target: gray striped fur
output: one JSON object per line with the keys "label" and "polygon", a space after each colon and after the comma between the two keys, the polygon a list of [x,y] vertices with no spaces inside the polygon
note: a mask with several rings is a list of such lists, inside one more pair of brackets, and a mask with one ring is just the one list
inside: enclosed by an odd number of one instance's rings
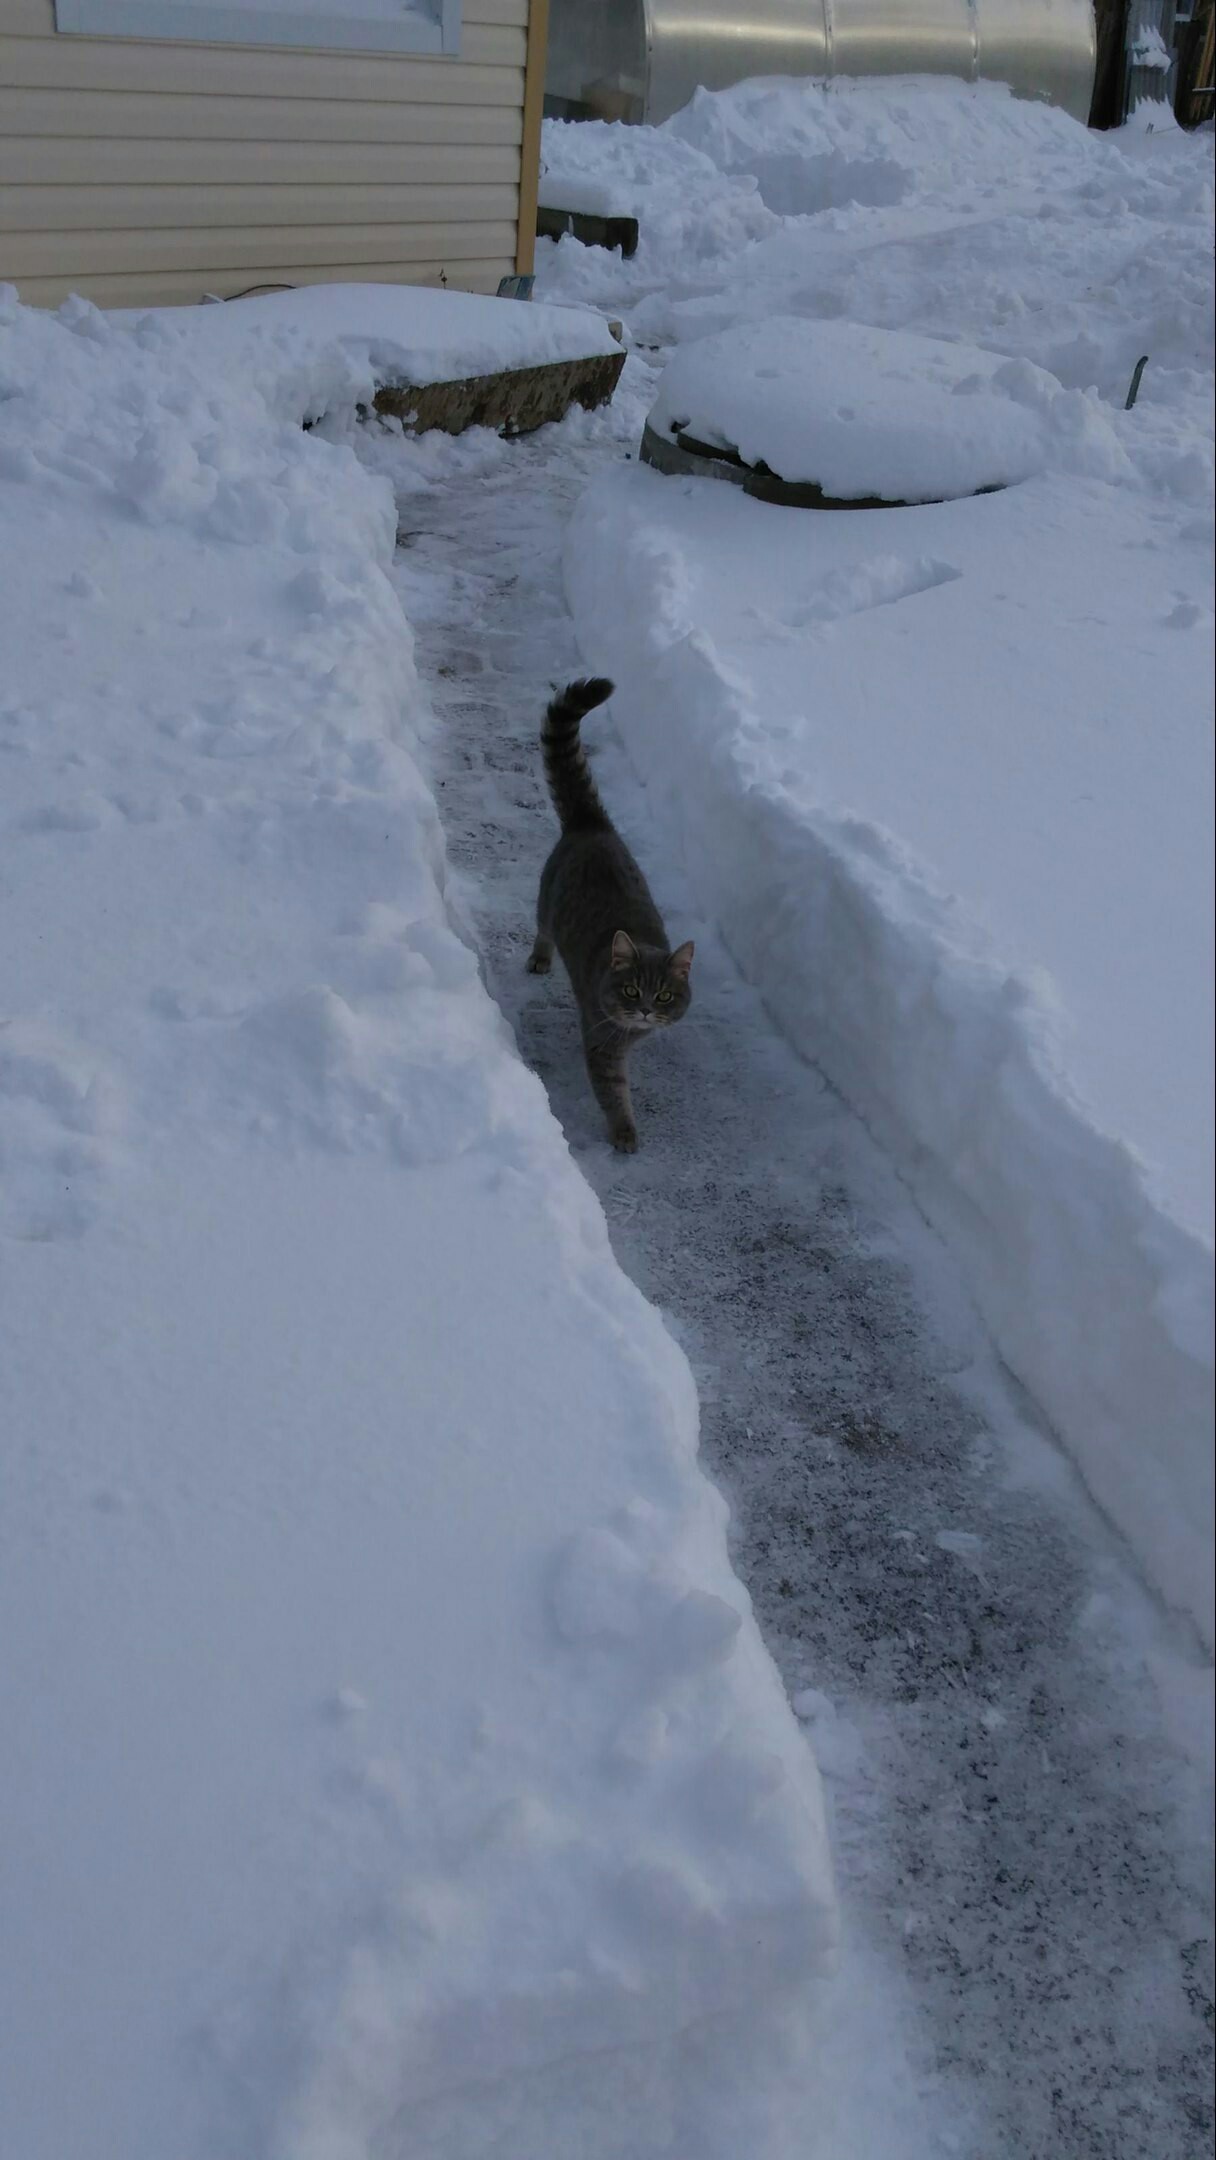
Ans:
{"label": "gray striped fur", "polygon": [[602,678],[571,683],[550,702],[541,736],[546,776],[563,831],[542,872],[538,902],[538,929],[528,967],[535,973],[548,972],[555,947],[567,970],[578,1005],[589,1077],[615,1147],[629,1153],[638,1146],[627,1077],[627,1056],[637,1041],[682,1017],[690,1002],[691,941],[671,951],[665,928],[641,870],[603,807],[581,744],[581,718],[612,695],[613,685]]}

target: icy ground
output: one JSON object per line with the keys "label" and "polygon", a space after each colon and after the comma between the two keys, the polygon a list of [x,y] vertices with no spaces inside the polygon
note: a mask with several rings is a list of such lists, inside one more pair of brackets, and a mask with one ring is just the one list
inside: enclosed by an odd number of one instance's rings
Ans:
{"label": "icy ground", "polygon": [[843,2160],[949,2153],[994,2160],[1194,2160],[1210,2133],[1211,1959],[1205,1813],[1209,1770],[1192,1758],[1210,1679],[1144,1597],[1125,1558],[996,1362],[953,1264],[856,1118],[786,1046],[691,899],[690,882],[607,721],[588,726],[605,799],[651,874],[673,935],[696,937],[695,1004],[688,1023],[636,1063],[641,1154],[626,1163],[606,1150],[583,1075],[565,982],[527,976],[535,878],[554,829],[539,773],[535,732],[548,685],[582,666],[562,595],[563,526],[586,481],[636,439],[637,387],[604,419],[568,422],[512,449],[473,435],[456,446],[368,437],[362,455],[395,480],[401,523],[397,578],[440,725],[428,767],[491,987],[564,1124],[577,1161],[603,1200],[616,1253],[686,1347],[701,1391],[703,1457],[734,1503],[734,1556],[828,1782],[846,1921],[845,1966],[832,2008],[832,2089],[819,2091],[793,2154]]}

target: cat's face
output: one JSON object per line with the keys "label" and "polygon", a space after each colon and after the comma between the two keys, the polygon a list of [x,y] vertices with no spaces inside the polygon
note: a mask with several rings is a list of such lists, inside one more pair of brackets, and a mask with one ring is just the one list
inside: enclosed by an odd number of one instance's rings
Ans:
{"label": "cat's face", "polygon": [[691,997],[689,978],[693,949],[691,940],[671,953],[639,946],[622,931],[614,936],[611,965],[601,981],[600,1000],[605,1017],[622,1030],[643,1033],[671,1024],[685,1014]]}

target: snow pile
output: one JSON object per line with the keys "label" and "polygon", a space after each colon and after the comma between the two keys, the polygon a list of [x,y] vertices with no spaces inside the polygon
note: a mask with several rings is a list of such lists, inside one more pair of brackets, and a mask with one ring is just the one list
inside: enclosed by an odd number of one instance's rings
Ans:
{"label": "snow pile", "polygon": [[1051,461],[1056,440],[1073,461],[1081,444],[1089,467],[1118,472],[1127,462],[1096,398],[1078,415],[1087,402],[1026,361],[1004,361],[975,347],[841,323],[812,324],[793,318],[775,318],[720,333],[679,349],[664,371],[649,425],[670,438],[683,431],[708,446],[735,452],[751,467],[762,463],[786,481],[818,484],[827,496],[851,501],[874,496],[891,503],[925,503],[1026,480]]}
{"label": "snow pile", "polygon": [[[1070,388],[1095,387],[1121,404],[1138,356],[1151,355],[1143,398],[1169,374],[1210,370],[1212,341],[1210,246],[1212,191],[1210,147],[1177,132],[1091,134],[1060,110],[1014,99],[1002,84],[909,78],[832,83],[766,81],[705,93],[658,130],[565,125],[564,158],[573,165],[586,135],[586,168],[603,181],[620,138],[630,137],[618,207],[642,218],[638,252],[629,263],[566,238],[538,243],[539,292],[628,312],[630,331],[642,343],[666,345],[767,316],[831,317],[967,341],[1047,368]],[[673,186],[665,203],[640,194],[632,175],[646,175],[658,199],[674,141],[710,166],[703,199],[713,204],[725,188],[759,189],[776,215],[767,230],[695,257],[677,240],[684,218],[696,215]],[[1204,381],[1168,385],[1173,403],[1188,395],[1190,434],[1205,431]],[[817,177],[825,159],[855,178],[838,177],[826,200]]]}
{"label": "snow pile", "polygon": [[817,1777],[725,1555],[722,1503],[696,1469],[696,1401],[684,1358],[612,1260],[604,1225],[449,916],[437,814],[417,761],[428,723],[389,570],[394,503],[340,442],[298,428],[329,361],[277,351],[268,394],[246,351],[231,370],[160,319],[119,327],[83,304],[39,316],[3,295],[0,334],[4,818],[8,883],[0,1007],[0,1421],[7,1461],[0,1578],[0,1714],[11,1745],[0,1805],[4,1924],[0,2058],[7,2146],[27,2160],[371,2155],[738,2153],[771,2151],[747,2059],[788,2015],[790,2043],[810,2047],[808,1982],[830,1959],[835,1920]]}
{"label": "snow pile", "polygon": [[[651,129],[619,123],[544,121],[540,201],[549,207],[602,216],[630,215],[639,219],[639,251],[626,265],[616,256],[611,273],[617,299],[640,292],[704,264],[717,265],[759,238],[777,232],[780,223],[764,201],[752,174],[725,174],[703,151],[663,128]],[[590,297],[611,258],[588,264],[586,249],[541,240],[538,244],[538,265],[544,265],[555,248],[562,247],[560,295],[575,300]]]}
{"label": "snow pile", "polygon": [[[737,956],[791,1037],[820,1064],[905,1166],[927,1211],[956,1241],[1002,1351],[1068,1440],[1095,1494],[1131,1538],[1160,1591],[1209,1630],[1211,1523],[1210,947],[1211,736],[1186,684],[1199,604],[1170,601],[1177,557],[1147,592],[1122,527],[1105,537],[1100,503],[1068,504],[1061,483],[1032,483],[1041,493],[937,506],[910,535],[905,511],[814,514],[767,509],[712,481],[674,484],[643,472],[594,487],[574,520],[568,558],[569,585],[591,665],[619,670],[618,724],[661,796]],[[1024,616],[1035,619],[1034,650],[1021,649]],[[1077,619],[1094,622],[1078,658]]]}
{"label": "snow pile", "polygon": [[[612,267],[612,303],[668,287],[676,300],[702,264],[726,265],[734,249],[783,233],[786,219],[861,206],[876,208],[936,199],[957,201],[961,193],[987,216],[1009,203],[1011,170],[1030,159],[1049,160],[1073,182],[1093,179],[1084,130],[1058,108],[1016,100],[1003,85],[982,82],[971,89],[940,77],[821,82],[775,78],[747,81],[720,92],[699,91],[688,106],[657,128],[598,122],[544,121],[541,200],[556,207],[639,218],[639,256]],[[604,263],[587,262],[583,248],[545,241],[537,260],[547,266],[560,246],[560,269],[544,271],[545,290],[587,297],[604,289]]]}
{"label": "snow pile", "polygon": [[[658,409],[775,463],[809,428],[783,375],[783,340],[820,335],[869,353],[868,325],[968,342],[995,357],[989,382],[1041,432],[1042,471],[1002,494],[914,509],[817,515],[761,507],[721,484],[626,472],[595,485],[571,529],[567,576],[589,664],[623,684],[617,711],[641,771],[655,783],[731,945],[791,1035],[869,1118],[971,1268],[976,1294],[1008,1362],[1036,1395],[1160,1592],[1212,1639],[1211,710],[1212,473],[1211,144],[1178,135],[1093,138],[1061,114],[1015,104],[996,88],[945,84],[757,85],[700,99],[673,124],[731,164],[774,147],[813,163],[848,122],[858,142],[900,157],[901,195],[786,218],[747,252],[651,290],[628,317],[634,336],[679,341]],[[751,351],[751,382],[722,385],[705,332]],[[920,419],[907,384],[891,381],[890,447]],[[952,175],[953,144],[992,137],[965,180]],[[563,290],[575,242],[550,254],[546,287]],[[1150,358],[1135,410],[1122,410],[1133,360]],[[608,299],[618,272],[602,257],[597,296]],[[838,374],[830,397],[859,409]]]}
{"label": "snow pile", "polygon": [[987,204],[1007,195],[1028,161],[1052,160],[1077,176],[1090,174],[1085,131],[1059,107],[1017,98],[1003,83],[984,82],[968,87],[941,75],[858,79],[843,77],[826,84],[808,79],[765,78],[743,82],[718,93],[702,90],[659,131],[701,152],[720,174],[754,176],[765,203],[784,218],[857,205],[879,208],[916,197],[971,195]]}

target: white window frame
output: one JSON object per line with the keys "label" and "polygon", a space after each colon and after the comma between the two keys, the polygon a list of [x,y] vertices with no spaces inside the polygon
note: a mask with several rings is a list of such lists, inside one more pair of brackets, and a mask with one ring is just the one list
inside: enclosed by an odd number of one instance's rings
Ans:
{"label": "white window frame", "polygon": [[206,0],[189,7],[167,4],[165,0],[55,0],[56,29],[61,33],[141,39],[414,54],[456,57],[460,51],[461,0],[429,0],[394,22],[374,13],[316,12],[227,6]]}

